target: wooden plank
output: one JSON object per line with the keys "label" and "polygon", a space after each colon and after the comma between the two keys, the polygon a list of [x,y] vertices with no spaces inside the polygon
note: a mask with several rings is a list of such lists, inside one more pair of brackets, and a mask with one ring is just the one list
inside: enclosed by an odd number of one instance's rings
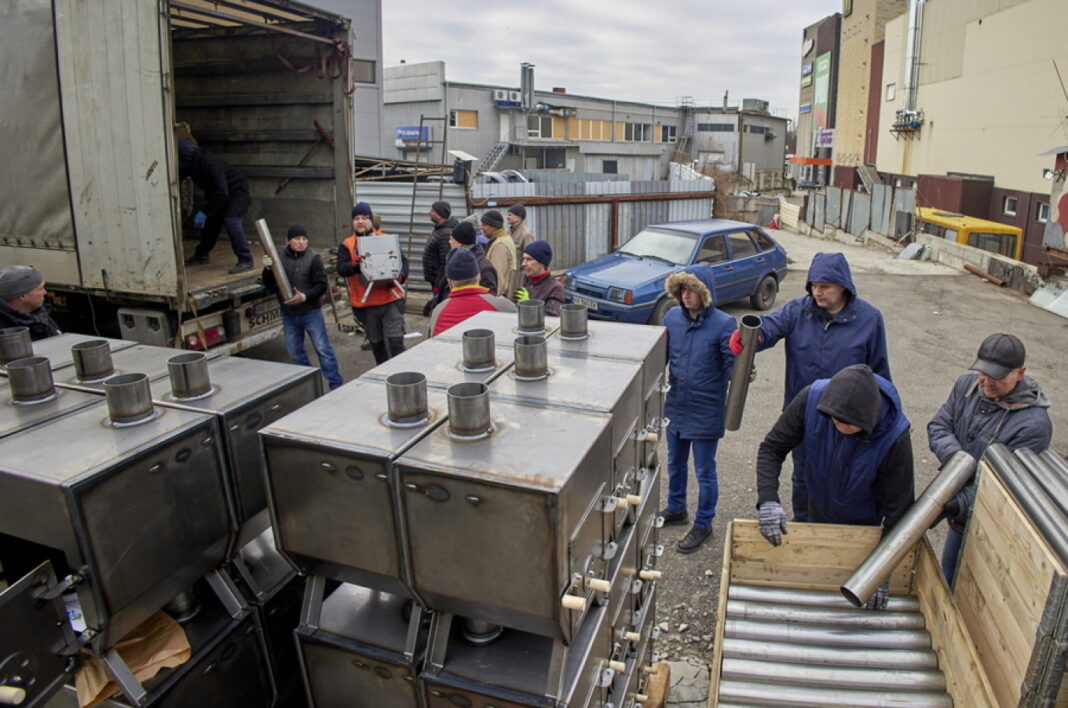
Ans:
{"label": "wooden plank", "polygon": [[715,622],[713,653],[710,664],[710,683],[708,699],[708,708],[717,708],[722,661],[722,652],[732,561],[734,532],[735,526],[741,522],[736,519],[728,524],[724,539],[722,566]]}
{"label": "wooden plank", "polygon": [[928,541],[924,539],[917,547],[913,593],[918,599],[933,646],[939,658],[939,666],[946,678],[947,690],[957,706],[980,708],[998,705],[998,700],[980,660],[971,636],[965,623],[953,602],[950,592]]}
{"label": "wooden plank", "polygon": [[648,698],[641,704],[643,708],[664,708],[666,702],[668,689],[670,682],[670,666],[666,663],[660,662],[654,665],[654,672],[648,677],[644,689],[644,695]]}
{"label": "wooden plank", "polygon": [[[850,526],[822,524],[790,523],[779,548],[772,546],[760,535],[757,521],[736,519],[733,523],[734,535],[729,579],[734,582],[814,589],[838,589],[874,548],[882,535],[879,527]],[[891,590],[895,593],[908,593],[911,585],[912,554],[908,554],[891,576]]]}

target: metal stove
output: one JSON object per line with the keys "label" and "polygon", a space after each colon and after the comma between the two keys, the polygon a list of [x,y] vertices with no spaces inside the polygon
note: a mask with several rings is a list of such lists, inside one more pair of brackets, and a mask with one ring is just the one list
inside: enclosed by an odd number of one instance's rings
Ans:
{"label": "metal stove", "polygon": [[[48,358],[53,371],[59,371],[73,366],[73,357],[71,350],[72,345],[93,341],[103,341],[108,345],[112,353],[137,346],[137,342],[125,340],[106,338],[80,334],[67,333],[31,342],[33,356],[40,356]],[[0,376],[7,376],[6,368],[0,364]],[[61,378],[57,373],[56,377],[57,381]]]}

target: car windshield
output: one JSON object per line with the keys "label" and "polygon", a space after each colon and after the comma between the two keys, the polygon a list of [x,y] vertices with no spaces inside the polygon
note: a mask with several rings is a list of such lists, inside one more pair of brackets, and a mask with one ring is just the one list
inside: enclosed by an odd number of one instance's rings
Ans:
{"label": "car windshield", "polygon": [[619,248],[619,252],[625,253],[640,257],[664,261],[678,265],[685,265],[689,263],[695,244],[695,236],[689,233],[655,229],[644,229]]}

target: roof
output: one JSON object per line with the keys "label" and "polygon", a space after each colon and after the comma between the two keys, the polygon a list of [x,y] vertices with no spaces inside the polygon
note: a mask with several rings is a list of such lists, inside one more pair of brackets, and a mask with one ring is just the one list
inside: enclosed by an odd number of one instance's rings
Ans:
{"label": "roof", "polygon": [[758,228],[754,224],[724,219],[698,219],[694,220],[649,224],[647,228],[660,228],[688,232],[698,235],[706,234],[711,232],[730,231],[747,228]]}

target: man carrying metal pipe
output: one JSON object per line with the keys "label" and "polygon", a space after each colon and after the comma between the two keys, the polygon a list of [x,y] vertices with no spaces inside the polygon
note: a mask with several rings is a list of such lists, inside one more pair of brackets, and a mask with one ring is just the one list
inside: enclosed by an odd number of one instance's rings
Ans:
{"label": "man carrying metal pipe", "polygon": [[[773,314],[763,316],[758,339],[758,351],[773,347],[781,338],[786,340],[786,368],[784,402],[784,410],[803,388],[819,379],[831,377],[846,366],[865,363],[877,374],[887,380],[891,379],[887,353],[885,326],[879,310],[857,296],[848,262],[842,253],[817,253],[813,258],[806,280],[807,297],[793,299]],[[793,450],[792,504],[795,521],[808,521],[808,503],[805,482],[808,463],[804,447]],[[731,337],[731,350],[737,356],[744,348],[737,330]]]}
{"label": "man carrying metal pipe", "polygon": [[[896,389],[889,380],[873,372],[866,364],[847,366],[829,379],[820,379],[803,388],[788,405],[760,445],[757,460],[758,515],[761,534],[776,547],[786,531],[786,515],[778,498],[779,478],[787,452],[802,446],[809,460],[806,477],[808,511],[811,522],[862,525],[882,525],[885,534],[902,517],[914,501],[914,474],[909,422],[904,415]],[[866,605],[873,609],[884,609],[889,590],[886,582]]]}
{"label": "man carrying metal pipe", "polygon": [[[1010,334],[999,333],[988,336],[981,344],[977,358],[968,371],[957,379],[947,400],[939,409],[927,427],[929,445],[943,466],[956,451],[964,450],[979,460],[989,445],[1000,442],[1012,450],[1027,448],[1040,454],[1049,447],[1052,435],[1052,424],[1047,411],[1051,403],[1036,382],[1025,375],[1025,347],[1021,340]],[[942,571],[951,586],[954,582],[965,524],[974,502],[976,486],[974,477],[943,509],[949,525],[942,557]]]}

